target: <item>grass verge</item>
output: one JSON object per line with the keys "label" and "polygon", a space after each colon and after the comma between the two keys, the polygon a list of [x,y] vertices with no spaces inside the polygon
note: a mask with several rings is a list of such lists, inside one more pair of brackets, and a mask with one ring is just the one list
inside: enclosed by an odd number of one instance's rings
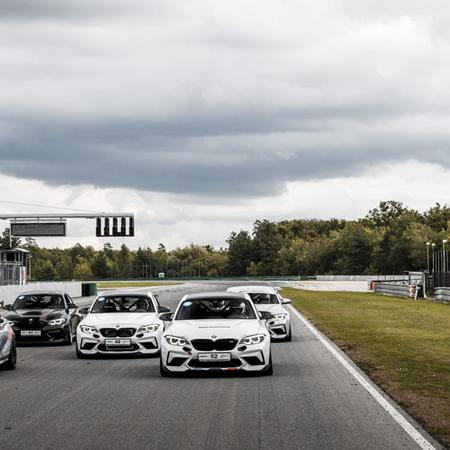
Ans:
{"label": "grass verge", "polygon": [[97,282],[97,289],[119,288],[138,287],[143,287],[141,288],[147,287],[160,286],[173,285],[177,285],[181,283],[176,282],[172,282],[160,281],[156,282],[136,281],[106,281],[104,282]]}
{"label": "grass verge", "polygon": [[450,306],[430,301],[416,301],[367,293],[302,291],[288,288],[283,290],[283,295],[292,299],[294,305],[358,364],[368,376],[423,425],[425,429],[444,445],[450,449]]}

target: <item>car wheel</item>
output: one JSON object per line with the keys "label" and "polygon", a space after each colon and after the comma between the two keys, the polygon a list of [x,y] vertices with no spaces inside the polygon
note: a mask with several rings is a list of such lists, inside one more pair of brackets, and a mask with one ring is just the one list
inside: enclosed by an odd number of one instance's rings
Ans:
{"label": "car wheel", "polygon": [[84,354],[78,349],[78,345],[76,345],[76,357],[79,359],[87,359],[87,355]]}
{"label": "car wheel", "polygon": [[64,345],[71,346],[73,343],[73,336],[72,331],[70,325],[69,325],[67,333],[67,335],[64,342],[63,343]]}
{"label": "car wheel", "polygon": [[272,356],[270,353],[269,362],[269,363],[267,367],[262,371],[262,375],[273,375],[273,367],[272,360]]}
{"label": "car wheel", "polygon": [[8,370],[15,370],[17,361],[17,352],[15,342],[13,342],[11,346],[10,353],[7,361],[4,365],[4,367]]}

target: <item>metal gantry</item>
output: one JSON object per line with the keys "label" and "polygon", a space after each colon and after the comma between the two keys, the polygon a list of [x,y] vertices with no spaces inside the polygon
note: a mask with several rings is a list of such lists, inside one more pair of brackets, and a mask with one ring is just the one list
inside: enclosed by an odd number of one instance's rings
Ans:
{"label": "metal gantry", "polygon": [[93,213],[62,213],[40,214],[31,213],[29,214],[0,214],[0,220],[10,220],[11,229],[13,228],[18,231],[9,233],[11,236],[22,237],[35,237],[66,236],[66,219],[96,219],[96,237],[134,237],[134,213]]}

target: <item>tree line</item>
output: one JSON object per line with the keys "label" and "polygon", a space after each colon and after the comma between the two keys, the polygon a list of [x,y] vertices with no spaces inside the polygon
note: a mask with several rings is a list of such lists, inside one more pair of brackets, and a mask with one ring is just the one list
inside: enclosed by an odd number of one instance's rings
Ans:
{"label": "tree line", "polygon": [[[125,245],[116,250],[107,242],[101,250],[79,244],[67,249],[55,249],[40,248],[32,238],[22,242],[16,239],[13,245],[19,245],[31,252],[32,260],[32,280],[102,279],[117,278],[153,278],[163,271],[167,277],[267,276],[334,274],[398,274],[406,270],[424,270],[427,266],[426,242],[435,242],[439,247],[443,239],[450,238],[450,206],[437,204],[422,213],[393,200],[381,203],[363,218],[356,220],[342,220],[333,218],[328,220],[304,219],[278,221],[256,220],[251,231],[247,230],[233,231],[227,239],[228,248],[215,249],[211,246],[192,245],[168,251],[162,243],[155,251],[148,247],[131,250]],[[7,247],[10,240],[4,234],[0,241],[0,247]]]}

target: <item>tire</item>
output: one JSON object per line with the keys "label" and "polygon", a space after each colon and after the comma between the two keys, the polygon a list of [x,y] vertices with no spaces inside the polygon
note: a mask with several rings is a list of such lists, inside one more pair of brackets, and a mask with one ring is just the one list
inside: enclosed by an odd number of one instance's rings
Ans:
{"label": "tire", "polygon": [[263,370],[261,374],[265,376],[269,376],[273,375],[273,367],[272,360],[272,356],[270,353],[269,362],[269,363],[267,367]]}
{"label": "tire", "polygon": [[4,365],[5,370],[15,370],[17,361],[17,353],[15,341],[14,340],[11,346],[10,353],[7,361]]}
{"label": "tire", "polygon": [[72,345],[74,340],[73,337],[72,331],[70,326],[69,324],[67,336],[64,342],[63,341],[63,345],[71,346]]}

